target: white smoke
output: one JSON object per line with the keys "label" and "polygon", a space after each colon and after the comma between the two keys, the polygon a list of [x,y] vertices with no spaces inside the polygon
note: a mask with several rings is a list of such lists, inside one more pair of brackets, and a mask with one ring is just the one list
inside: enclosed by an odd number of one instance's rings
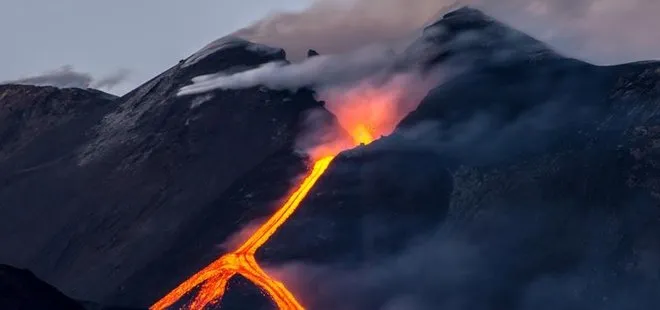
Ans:
{"label": "white smoke", "polygon": [[16,80],[4,82],[10,84],[23,84],[39,86],[51,86],[63,88],[89,88],[93,80],[92,76],[86,73],[78,72],[74,70],[73,66],[69,65],[66,65],[54,70],[43,73],[43,74]]}
{"label": "white smoke", "polygon": [[92,88],[110,90],[127,79],[129,75],[130,71],[126,69],[120,69],[112,73],[97,79],[88,73],[78,71],[71,65],[66,65],[59,68],[37,75],[25,78],[9,81],[1,82],[4,84],[19,84],[41,86],[51,86],[61,88]]}
{"label": "white smoke", "polygon": [[222,73],[200,76],[193,79],[193,84],[184,87],[180,90],[179,95],[188,95],[201,93],[216,89],[225,89],[248,88],[260,85],[273,89],[295,89],[305,86],[328,87],[337,86],[341,84],[350,84],[381,73],[386,74],[399,59],[394,51],[387,46],[373,45],[349,53],[334,55],[322,55],[306,59],[300,63],[288,64],[284,62],[271,62],[254,69],[230,75]]}

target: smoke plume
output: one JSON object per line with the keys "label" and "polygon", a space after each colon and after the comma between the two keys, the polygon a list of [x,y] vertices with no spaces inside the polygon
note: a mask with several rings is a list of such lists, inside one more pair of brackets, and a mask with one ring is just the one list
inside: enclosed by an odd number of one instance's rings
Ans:
{"label": "smoke plume", "polygon": [[309,48],[313,48],[324,54],[335,54],[354,50],[362,46],[375,43],[392,43],[398,41],[415,32],[425,23],[438,15],[440,10],[451,2],[443,0],[439,1],[365,0],[358,1],[350,0],[323,0],[315,1],[306,11],[293,13],[284,13],[272,15],[250,26],[237,31],[235,35],[243,37],[251,41],[277,46],[284,47],[292,59],[301,59]]}
{"label": "smoke plume", "polygon": [[248,88],[260,85],[273,89],[289,89],[294,90],[305,86],[318,87],[328,87],[351,84],[379,73],[386,74],[388,69],[392,67],[397,60],[397,55],[390,49],[385,46],[374,45],[343,54],[329,55],[323,55],[309,58],[299,63],[289,64],[282,62],[275,62],[264,64],[258,68],[230,75],[221,73],[193,78],[193,84],[182,88],[178,95],[187,95],[201,93],[216,89],[227,89]]}
{"label": "smoke plume", "polygon": [[72,65],[66,65],[57,69],[35,76],[7,82],[7,83],[18,84],[26,84],[40,86],[51,86],[63,88],[89,88],[93,80],[92,76],[88,74],[75,71]]}
{"label": "smoke plume", "polygon": [[614,0],[505,0],[499,1],[477,0],[464,0],[460,1],[444,0],[318,0],[303,12],[289,12],[272,15],[235,33],[249,40],[285,48],[292,59],[301,59],[308,48],[314,48],[322,54],[347,52],[370,43],[394,42],[404,38],[440,15],[443,10],[461,5],[471,5],[515,27],[549,43],[564,53],[598,63],[609,63],[660,58],[660,38],[655,30],[660,26],[657,15],[660,10],[660,2],[653,0],[620,1]]}

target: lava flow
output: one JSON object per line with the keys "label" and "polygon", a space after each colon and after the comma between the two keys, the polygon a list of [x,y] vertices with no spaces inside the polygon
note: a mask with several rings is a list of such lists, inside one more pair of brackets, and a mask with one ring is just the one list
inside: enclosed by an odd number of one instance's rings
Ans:
{"label": "lava flow", "polygon": [[[280,282],[272,278],[261,269],[254,257],[255,252],[260,248],[293,213],[317,181],[325,171],[333,159],[334,155],[321,158],[315,162],[312,170],[304,179],[302,183],[294,193],[289,196],[285,203],[236,250],[224,255],[188,279],[152,306],[151,310],[166,309],[195,288],[201,285],[198,293],[190,304],[189,309],[201,309],[221,299],[226,289],[227,284],[230,278],[237,274],[242,275],[267,293],[279,309],[287,310],[292,309],[304,309],[291,292]],[[359,143],[366,144],[374,140],[364,127],[360,127],[357,138]]]}
{"label": "lava flow", "polygon": [[360,93],[335,101],[338,105],[328,107],[337,117],[340,125],[350,136],[349,140],[331,145],[323,145],[317,150],[311,152],[316,159],[312,169],[295,191],[288,197],[283,205],[243,243],[235,250],[224,255],[185,281],[149,308],[155,310],[166,309],[196,288],[200,288],[197,294],[189,305],[187,309],[200,310],[221,300],[231,277],[237,274],[242,275],[268,294],[279,310],[304,309],[292,293],[280,282],[263,271],[254,258],[255,253],[277,230],[293,213],[331,163],[335,155],[349,147],[372,142],[375,134],[382,134],[390,130],[398,119],[392,114],[398,114],[393,110],[396,99],[396,92],[373,92]]}
{"label": "lava flow", "polygon": [[292,294],[285,288],[283,284],[267,275],[259,266],[254,257],[255,251],[260,248],[292,214],[316,182],[328,167],[334,156],[328,156],[316,161],[312,170],[304,179],[301,185],[271,217],[236,250],[223,256],[181,284],[167,295],[153,305],[150,309],[164,309],[173,304],[190,291],[201,284],[200,290],[190,305],[189,309],[202,309],[207,305],[219,300],[224,294],[228,280],[236,274],[240,274],[268,293],[279,309],[304,309]]}

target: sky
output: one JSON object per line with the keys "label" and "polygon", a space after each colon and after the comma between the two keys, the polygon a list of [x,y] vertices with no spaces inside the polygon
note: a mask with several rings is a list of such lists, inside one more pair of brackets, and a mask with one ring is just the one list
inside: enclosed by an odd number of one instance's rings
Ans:
{"label": "sky", "polygon": [[70,65],[72,70],[88,73],[99,79],[128,69],[126,80],[109,91],[122,93],[147,80],[185,58],[211,41],[249,24],[275,11],[299,10],[310,4],[311,0],[137,0],[0,0],[0,37],[2,44],[0,51],[0,82],[29,77]]}
{"label": "sky", "polygon": [[[455,4],[455,0],[119,0],[0,0],[0,82],[22,80],[33,83],[57,77],[69,86],[82,84],[118,94],[123,94],[187,57],[211,41],[231,33],[236,33],[250,40],[286,48],[288,56],[302,55],[310,47],[322,53],[341,53],[371,41],[395,39],[420,27],[446,7]],[[457,0],[462,4],[472,5],[501,20],[548,43],[564,54],[598,64],[609,64],[660,58],[660,0]]]}

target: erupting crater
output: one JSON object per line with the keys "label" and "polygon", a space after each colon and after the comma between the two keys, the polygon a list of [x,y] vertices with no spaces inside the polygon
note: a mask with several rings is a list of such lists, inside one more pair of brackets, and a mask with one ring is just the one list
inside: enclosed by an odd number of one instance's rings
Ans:
{"label": "erupting crater", "polygon": [[395,117],[397,96],[390,92],[381,92],[362,88],[352,93],[356,96],[346,96],[345,92],[342,99],[335,102],[327,108],[335,114],[341,127],[350,135],[350,141],[334,141],[328,145],[320,145],[316,150],[311,152],[314,162],[313,167],[293,193],[288,196],[283,205],[244,242],[235,250],[224,255],[186,280],[149,308],[153,310],[167,309],[198,287],[197,296],[185,307],[192,310],[201,310],[220,301],[225,293],[230,278],[239,273],[269,295],[279,310],[305,309],[284,284],[268,275],[259,265],[254,257],[257,250],[268,241],[271,237],[288,219],[294,212],[329,166],[339,152],[358,145],[371,143],[374,139],[375,134],[383,134],[389,132],[400,118]]}

